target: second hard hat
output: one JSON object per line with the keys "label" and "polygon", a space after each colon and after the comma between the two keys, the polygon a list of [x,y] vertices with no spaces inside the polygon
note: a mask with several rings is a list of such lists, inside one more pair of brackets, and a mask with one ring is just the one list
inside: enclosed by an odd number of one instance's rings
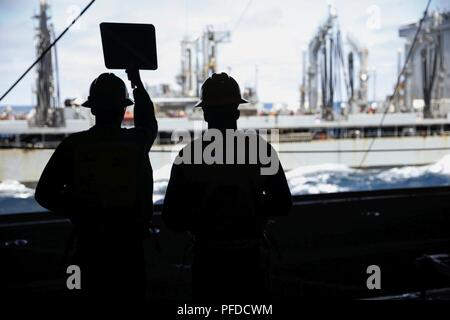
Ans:
{"label": "second hard hat", "polygon": [[242,98],[239,86],[235,79],[225,73],[215,73],[203,83],[201,90],[201,100],[193,107],[208,107],[224,105],[249,103],[248,101]]}

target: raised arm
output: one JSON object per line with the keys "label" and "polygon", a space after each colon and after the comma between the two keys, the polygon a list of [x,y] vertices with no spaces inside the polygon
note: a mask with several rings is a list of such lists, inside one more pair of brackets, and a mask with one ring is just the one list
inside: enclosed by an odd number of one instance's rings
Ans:
{"label": "raised arm", "polygon": [[134,111],[134,122],[136,128],[144,129],[147,133],[150,145],[150,147],[153,143],[157,135],[158,129],[157,120],[156,120],[154,107],[149,95],[145,89],[140,76],[138,69],[127,69],[128,78],[131,82],[133,88],[134,102],[135,100]]}

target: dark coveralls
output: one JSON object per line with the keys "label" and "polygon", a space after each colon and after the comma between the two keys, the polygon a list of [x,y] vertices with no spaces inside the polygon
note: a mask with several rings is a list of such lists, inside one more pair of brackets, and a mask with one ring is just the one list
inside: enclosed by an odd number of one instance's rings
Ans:
{"label": "dark coveralls", "polygon": [[75,252],[72,264],[80,265],[81,270],[81,289],[79,293],[90,301],[99,299],[106,301],[129,299],[138,300],[145,296],[145,268],[143,250],[143,239],[147,232],[153,211],[152,195],[153,191],[153,176],[148,154],[157,134],[157,124],[152,103],[145,89],[139,87],[134,89],[135,107],[135,128],[125,129],[118,127],[96,125],[89,130],[73,134],[62,141],[55,151],[45,168],[36,189],[35,197],[39,204],[58,215],[70,218],[75,230]]}
{"label": "dark coveralls", "polygon": [[[268,217],[287,215],[292,205],[291,195],[281,163],[275,175],[261,175],[260,169],[264,166],[258,160],[258,164],[248,164],[248,144],[245,152],[247,153],[246,164],[237,164],[237,154],[235,146],[235,164],[185,164],[174,164],[166,193],[162,214],[162,218],[168,228],[177,231],[188,231],[194,235],[194,258],[192,270],[194,299],[201,301],[227,301],[239,299],[264,299],[269,297],[269,267],[267,251],[263,238],[265,225]],[[180,152],[179,157],[185,152],[192,151],[199,139],[189,144]],[[275,151],[269,146],[274,155],[274,160],[279,161]],[[201,142],[203,151],[209,142]],[[258,143],[268,143],[261,138]]]}

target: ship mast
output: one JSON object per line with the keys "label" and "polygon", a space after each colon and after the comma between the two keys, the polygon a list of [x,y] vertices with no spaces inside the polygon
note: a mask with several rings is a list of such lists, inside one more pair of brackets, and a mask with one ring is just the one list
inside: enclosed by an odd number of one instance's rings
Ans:
{"label": "ship mast", "polygon": [[[350,85],[351,89],[350,98],[350,105],[351,109],[355,103],[358,107],[358,111],[362,112],[366,111],[368,104],[368,82],[369,78],[368,63],[368,57],[369,53],[368,48],[360,44],[351,34],[347,34],[347,41],[353,51],[350,52],[348,56],[348,62],[350,77]],[[359,68],[358,79],[359,87],[355,93],[354,78],[354,59],[353,50],[358,56],[359,64]]]}
{"label": "ship mast", "polygon": [[[42,127],[59,127],[64,126],[64,122],[63,109],[58,106],[55,96],[55,87],[52,52],[48,51],[40,61],[37,66],[37,74],[36,91],[37,103],[35,109],[35,113],[30,123],[31,126]],[[40,14],[33,16],[38,22],[36,39],[37,37],[36,46],[37,56],[39,56],[51,45],[51,31],[48,25],[48,21],[50,18],[47,13],[49,6],[46,0],[40,0]]]}

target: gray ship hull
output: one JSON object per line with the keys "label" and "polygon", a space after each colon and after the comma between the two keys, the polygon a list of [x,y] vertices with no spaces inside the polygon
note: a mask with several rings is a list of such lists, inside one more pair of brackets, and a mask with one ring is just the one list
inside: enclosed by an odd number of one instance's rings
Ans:
{"label": "gray ship hull", "polygon": [[[360,139],[342,139],[318,141],[281,143],[273,145],[279,152],[280,160],[285,170],[290,170],[303,166],[308,166],[328,163],[333,164],[341,164],[356,168],[360,167],[362,159],[368,149],[372,139],[368,138]],[[389,167],[409,165],[422,165],[436,162],[450,152],[450,136],[438,136],[436,137],[422,137],[380,138],[375,141],[362,166],[363,168],[380,167]],[[53,153],[54,149],[41,149],[8,148],[0,150],[0,181],[13,180],[24,182],[34,182],[38,180],[43,169]],[[150,157],[154,170],[164,169],[172,164],[173,160],[181,146],[173,145],[155,145],[150,153]]]}
{"label": "gray ship hull", "polygon": [[[388,114],[380,128],[381,114],[351,114],[347,120],[330,122],[322,121],[313,116],[298,115],[292,116],[262,116],[240,117],[238,127],[245,130],[252,129],[280,130],[280,143],[272,142],[280,157],[281,162],[285,170],[291,170],[299,167],[323,164],[340,164],[355,168],[390,167],[412,165],[423,165],[433,163],[450,153],[450,122],[447,118],[423,120],[413,113],[399,114]],[[38,180],[43,169],[54,150],[48,147],[45,140],[55,135],[63,137],[74,132],[86,130],[93,125],[93,119],[67,119],[65,128],[30,128],[26,121],[0,121],[0,134],[18,138],[22,136],[35,135],[39,141],[28,148],[26,144],[17,149],[14,144],[0,149],[0,181],[15,180],[22,182],[34,182]],[[207,128],[204,121],[185,118],[158,118],[160,132],[166,133],[164,140],[160,137],[150,152],[153,168],[168,173],[174,158],[182,145],[171,144],[171,137],[177,135],[180,131],[199,132]]]}

